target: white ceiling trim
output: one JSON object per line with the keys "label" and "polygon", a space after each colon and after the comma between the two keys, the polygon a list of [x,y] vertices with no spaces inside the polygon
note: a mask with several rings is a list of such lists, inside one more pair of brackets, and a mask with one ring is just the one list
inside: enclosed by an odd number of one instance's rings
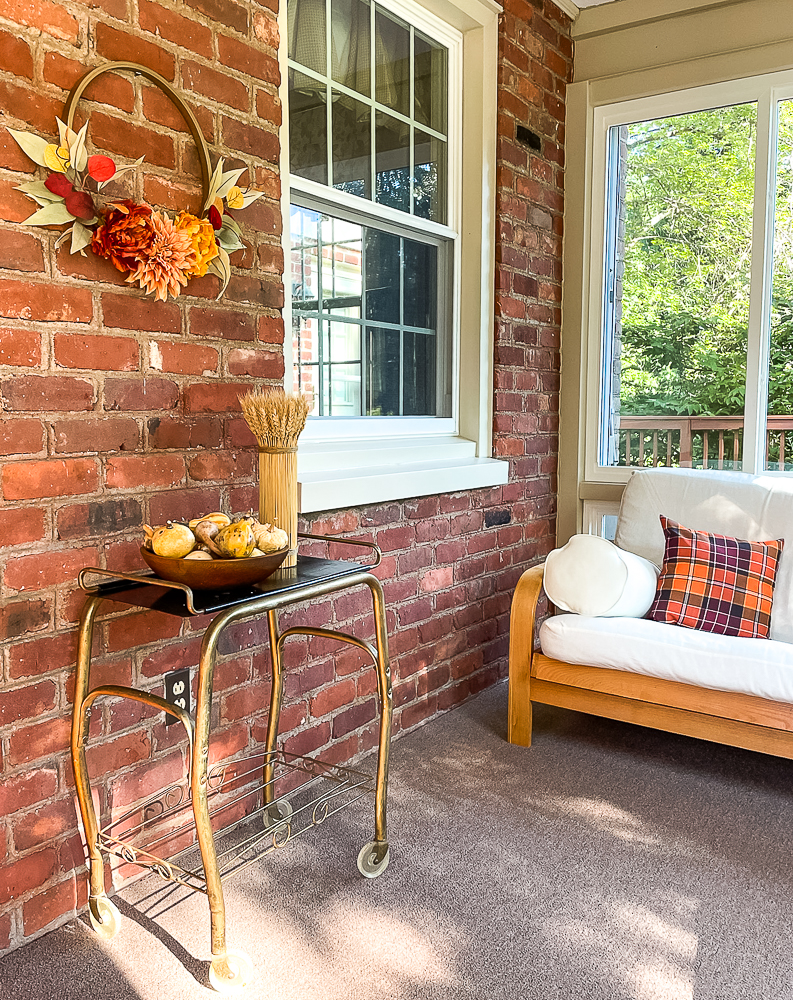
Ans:
{"label": "white ceiling trim", "polygon": [[578,6],[571,0],[552,0],[556,5],[574,21],[578,17],[580,10]]}

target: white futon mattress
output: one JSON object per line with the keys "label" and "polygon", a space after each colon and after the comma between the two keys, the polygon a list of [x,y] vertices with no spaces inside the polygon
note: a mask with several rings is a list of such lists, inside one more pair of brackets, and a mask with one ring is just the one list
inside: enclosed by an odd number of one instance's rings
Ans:
{"label": "white futon mattress", "polygon": [[543,654],[571,664],[590,665],[638,673],[717,690],[743,693],[793,705],[793,644],[769,639],[741,638],[713,634],[640,618],[605,618],[560,614],[545,621],[539,630]]}

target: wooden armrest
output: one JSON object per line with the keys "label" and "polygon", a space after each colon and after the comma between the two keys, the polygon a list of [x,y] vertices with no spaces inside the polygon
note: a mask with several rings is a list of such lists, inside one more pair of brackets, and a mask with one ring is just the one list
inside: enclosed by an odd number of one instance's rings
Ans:
{"label": "wooden armrest", "polygon": [[530,684],[536,613],[537,605],[542,592],[544,564],[540,564],[525,571],[517,584],[512,600],[510,621],[509,664],[508,742],[526,746],[530,746],[532,720],[531,713]]}

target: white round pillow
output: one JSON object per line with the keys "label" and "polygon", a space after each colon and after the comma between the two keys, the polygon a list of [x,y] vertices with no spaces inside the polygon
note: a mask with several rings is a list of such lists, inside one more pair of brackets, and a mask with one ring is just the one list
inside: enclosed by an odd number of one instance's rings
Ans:
{"label": "white round pillow", "polygon": [[551,552],[546,559],[543,582],[545,591],[552,603],[562,610],[585,616],[610,617],[643,617],[649,609],[655,596],[659,570],[651,561],[620,548],[602,537],[586,534],[576,534],[562,547]]}

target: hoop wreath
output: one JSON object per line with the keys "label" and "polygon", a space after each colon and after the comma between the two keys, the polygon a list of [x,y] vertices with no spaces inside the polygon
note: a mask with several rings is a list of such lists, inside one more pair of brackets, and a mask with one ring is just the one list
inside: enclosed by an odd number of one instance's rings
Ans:
{"label": "hoop wreath", "polygon": [[[137,63],[117,61],[96,68],[77,81],[64,103],[64,120],[57,119],[59,138],[57,144],[30,133],[8,128],[9,133],[33,161],[48,170],[47,179],[28,182],[16,188],[35,200],[39,208],[22,224],[36,226],[69,224],[55,244],[56,248],[71,235],[70,252],[85,255],[86,248],[111,262],[127,279],[161,300],[178,296],[191,277],[214,273],[221,279],[221,297],[231,276],[229,254],[244,247],[240,227],[230,212],[247,207],[263,194],[237,185],[246,168],[224,171],[223,157],[212,170],[209,150],[195,115],[177,90],[158,73]],[[120,168],[106,155],[89,155],[86,149],[88,122],[76,133],[73,128],[76,106],[88,86],[105,72],[129,71],[152,82],[170,99],[186,123],[198,151],[202,188],[202,205],[199,216],[182,210],[174,218],[143,203],[125,199],[119,201],[105,200],[100,196],[106,184],[141,164],[143,157]]]}

